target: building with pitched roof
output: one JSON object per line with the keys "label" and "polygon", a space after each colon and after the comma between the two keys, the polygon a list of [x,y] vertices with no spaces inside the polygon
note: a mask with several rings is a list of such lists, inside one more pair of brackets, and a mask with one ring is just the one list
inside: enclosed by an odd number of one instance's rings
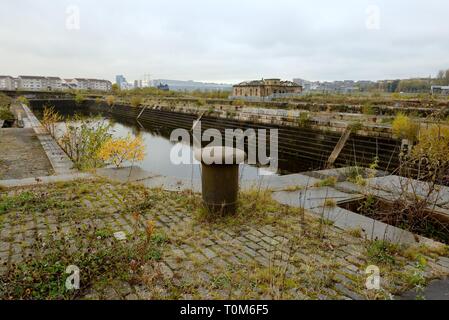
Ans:
{"label": "building with pitched roof", "polygon": [[298,94],[302,93],[303,87],[298,84],[291,81],[281,81],[281,79],[261,79],[263,80],[246,81],[233,86],[233,98],[253,98],[260,99],[278,97],[289,96]]}

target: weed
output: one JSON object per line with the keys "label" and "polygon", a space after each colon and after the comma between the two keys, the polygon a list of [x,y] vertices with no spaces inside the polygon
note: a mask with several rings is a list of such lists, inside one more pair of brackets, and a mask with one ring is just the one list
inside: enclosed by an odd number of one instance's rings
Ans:
{"label": "weed", "polygon": [[424,291],[425,291],[426,279],[424,275],[426,266],[427,266],[427,262],[425,258],[423,256],[419,256],[416,258],[415,269],[408,277],[408,282],[414,289],[416,293],[416,300],[425,300]]}
{"label": "weed", "polygon": [[395,264],[395,256],[398,252],[398,247],[395,245],[389,242],[381,240],[377,240],[369,243],[367,247],[367,255],[371,262],[377,264]]}
{"label": "weed", "polygon": [[333,226],[335,224],[334,221],[328,219],[324,219],[320,218],[319,221],[320,224],[327,226]]}
{"label": "weed", "polygon": [[302,127],[305,127],[309,125],[310,123],[310,114],[307,112],[301,112],[299,117],[298,120],[298,125]]}
{"label": "weed", "polygon": [[333,199],[326,199],[324,203],[324,207],[329,208],[335,208],[337,206],[337,202]]}
{"label": "weed", "polygon": [[356,238],[362,238],[363,234],[363,230],[360,228],[356,228],[348,230],[348,234]]}
{"label": "weed", "polygon": [[351,123],[348,126],[348,127],[351,131],[352,133],[356,133],[361,130],[363,129],[363,124],[359,121],[355,121]]}
{"label": "weed", "polygon": [[327,177],[327,178],[319,182],[314,186],[316,187],[334,187],[337,183],[338,181],[336,177]]}
{"label": "weed", "polygon": [[365,115],[375,115],[376,113],[376,112],[371,103],[367,102],[363,105],[362,109],[362,113]]}
{"label": "weed", "polygon": [[288,192],[295,192],[300,191],[304,189],[302,186],[292,186],[288,187],[284,189],[283,190],[283,191]]}
{"label": "weed", "polygon": [[0,196],[0,214],[3,214],[9,211],[14,209],[18,209],[22,207],[28,207],[35,203],[37,199],[36,195],[32,192],[26,191],[27,192],[23,192],[18,195],[10,196],[6,195]]}

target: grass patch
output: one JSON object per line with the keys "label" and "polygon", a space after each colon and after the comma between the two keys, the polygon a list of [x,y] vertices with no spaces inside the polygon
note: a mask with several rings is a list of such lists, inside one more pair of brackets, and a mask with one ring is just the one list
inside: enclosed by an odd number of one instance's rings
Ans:
{"label": "grass patch", "polygon": [[372,263],[379,264],[395,264],[395,256],[397,256],[399,252],[399,248],[398,246],[386,241],[377,240],[370,243],[367,247],[367,253],[366,251],[367,256]]}
{"label": "grass patch", "polygon": [[[81,298],[93,287],[98,284],[107,283],[114,279],[118,279],[132,283],[141,283],[142,266],[161,259],[166,241],[164,237],[153,233],[154,229],[146,228],[144,232],[135,231],[132,239],[128,242],[116,241],[109,230],[97,230],[92,227],[82,229],[73,239],[60,234],[55,234],[46,239],[40,238],[32,248],[33,256],[28,258],[22,263],[11,266],[6,274],[0,277],[0,299],[8,300],[13,299],[51,300],[56,299],[76,299]],[[67,277],[71,274],[66,272],[68,266],[76,266],[80,271],[80,290],[68,290],[66,286]]]}
{"label": "grass patch", "polygon": [[348,234],[356,238],[362,238],[363,236],[363,232],[361,228],[356,228],[348,230]]}
{"label": "grass patch", "polygon": [[283,190],[283,191],[288,192],[295,192],[300,191],[304,189],[302,186],[292,186],[288,187],[284,189]]}
{"label": "grass patch", "polygon": [[15,209],[18,210],[26,210],[35,204],[39,204],[39,199],[34,193],[29,191],[25,191],[17,195],[10,196],[8,195],[4,195],[0,196],[0,214],[3,214]]}
{"label": "grass patch", "polygon": [[203,204],[199,195],[195,200],[195,210],[197,218],[201,221],[217,224],[232,226],[239,225],[247,225],[248,223],[259,224],[270,224],[277,220],[276,217],[283,215],[294,213],[299,214],[299,209],[281,205],[272,199],[270,190],[261,190],[253,189],[255,190],[244,191],[239,194],[237,213],[234,215],[229,215],[211,214]]}
{"label": "grass patch", "polygon": [[322,180],[314,185],[316,186],[314,187],[334,187],[337,183],[338,181],[336,177],[327,177],[326,179]]}
{"label": "grass patch", "polygon": [[337,202],[333,199],[326,199],[324,203],[324,206],[327,208],[335,208],[337,206]]}

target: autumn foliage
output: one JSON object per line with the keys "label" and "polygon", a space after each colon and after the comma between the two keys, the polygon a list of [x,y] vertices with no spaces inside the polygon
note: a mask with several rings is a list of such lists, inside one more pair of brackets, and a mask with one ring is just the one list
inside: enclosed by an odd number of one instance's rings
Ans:
{"label": "autumn foliage", "polygon": [[98,153],[98,158],[105,162],[112,164],[118,168],[126,161],[142,161],[145,156],[145,147],[142,140],[140,136],[133,138],[129,135],[125,138],[120,138],[116,139],[112,138],[105,142],[101,148]]}

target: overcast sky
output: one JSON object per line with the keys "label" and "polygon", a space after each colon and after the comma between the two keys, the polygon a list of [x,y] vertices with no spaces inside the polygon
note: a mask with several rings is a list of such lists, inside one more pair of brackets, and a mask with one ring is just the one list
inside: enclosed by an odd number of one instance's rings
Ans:
{"label": "overcast sky", "polygon": [[2,0],[0,12],[0,74],[16,75],[54,75],[64,77],[95,77],[113,80],[116,74],[123,74],[130,80],[138,79],[148,72],[155,78],[225,82],[232,83],[245,80],[273,77],[286,79],[299,78],[314,80],[374,79],[403,78],[434,75],[442,68],[449,68],[449,0],[372,0],[308,1],[298,0],[167,0],[126,0],[70,0]]}

